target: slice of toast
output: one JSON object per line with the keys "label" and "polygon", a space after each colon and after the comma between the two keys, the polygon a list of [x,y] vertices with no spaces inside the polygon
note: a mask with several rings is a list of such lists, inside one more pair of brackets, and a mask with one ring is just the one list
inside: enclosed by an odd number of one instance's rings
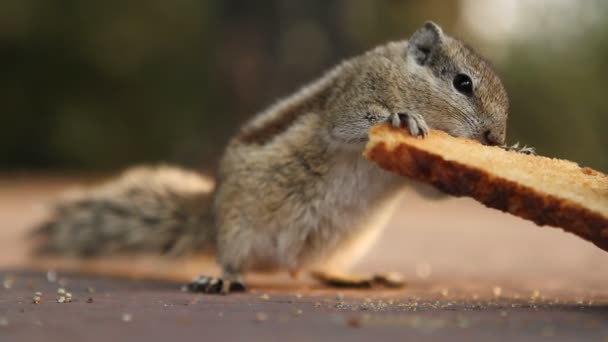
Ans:
{"label": "slice of toast", "polygon": [[608,175],[569,161],[508,151],[496,146],[485,146],[474,140],[453,137],[444,132],[433,130],[426,138],[410,136],[405,129],[396,129],[387,124],[373,127],[370,132],[370,140],[364,152],[365,157],[376,162],[383,168],[404,176],[434,185],[438,189],[451,195],[471,197],[489,207],[498,209],[532,221],[539,225],[560,227],[583,238],[608,251]]}

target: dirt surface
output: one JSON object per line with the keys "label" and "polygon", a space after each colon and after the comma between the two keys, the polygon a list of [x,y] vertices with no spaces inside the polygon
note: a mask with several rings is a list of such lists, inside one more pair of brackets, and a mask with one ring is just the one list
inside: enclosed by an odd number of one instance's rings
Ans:
{"label": "dirt surface", "polygon": [[[67,176],[3,175],[0,183],[0,341],[106,341],[114,339],[136,341],[165,341],[169,339],[294,340],[326,339],[355,341],[375,338],[408,340],[541,340],[608,340],[608,254],[570,234],[548,227],[539,228],[531,223],[483,207],[467,199],[426,200],[414,193],[409,194],[379,242],[358,267],[359,272],[400,271],[409,283],[404,289],[351,290],[323,288],[307,278],[293,280],[284,275],[250,278],[251,292],[226,296],[206,296],[179,291],[182,282],[199,273],[215,273],[216,267],[198,260],[171,261],[146,258],[115,260],[92,264],[32,261],[27,258],[28,245],[22,237],[28,227],[44,218],[44,206],[63,189],[77,183],[91,183],[91,178]],[[63,269],[129,275],[131,279],[68,272]],[[72,294],[72,303],[57,303],[59,287]],[[35,292],[42,292],[40,304],[32,303]],[[46,277],[50,266],[58,270],[56,276]],[[141,278],[165,278],[171,281],[154,281]]]}

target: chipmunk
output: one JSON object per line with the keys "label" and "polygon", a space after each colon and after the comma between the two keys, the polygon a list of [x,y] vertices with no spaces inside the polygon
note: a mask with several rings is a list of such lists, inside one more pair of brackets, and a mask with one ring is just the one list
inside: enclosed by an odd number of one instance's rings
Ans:
{"label": "chipmunk", "polygon": [[[222,277],[200,276],[189,285],[189,290],[209,293],[225,293],[245,289],[243,273],[255,271],[316,271],[316,277],[330,284],[349,284],[349,275],[343,272],[361,257],[387,221],[408,181],[381,169],[361,156],[371,126],[385,122],[408,130],[412,135],[424,137],[431,128],[445,131],[452,135],[473,138],[485,144],[500,145],[504,143],[509,105],[507,94],[501,81],[488,63],[464,43],[445,34],[437,24],[428,21],[406,40],[388,43],[338,65],[319,79],[255,116],[228,143],[221,161],[215,187],[211,192],[205,191],[197,173],[169,167],[139,168],[129,171],[119,179],[58,204],[54,217],[35,230],[45,240],[37,252],[77,256],[95,256],[115,253],[152,252],[179,254],[203,250],[213,250],[223,271]],[[384,278],[370,276],[364,283]]]}

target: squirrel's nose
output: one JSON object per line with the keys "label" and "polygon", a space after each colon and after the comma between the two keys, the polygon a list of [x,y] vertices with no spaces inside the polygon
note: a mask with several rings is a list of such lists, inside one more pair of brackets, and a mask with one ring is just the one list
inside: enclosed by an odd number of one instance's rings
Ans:
{"label": "squirrel's nose", "polygon": [[483,134],[482,139],[481,139],[483,144],[492,145],[502,145],[504,142],[504,138],[505,140],[504,134],[501,132],[497,132],[494,130],[486,130]]}

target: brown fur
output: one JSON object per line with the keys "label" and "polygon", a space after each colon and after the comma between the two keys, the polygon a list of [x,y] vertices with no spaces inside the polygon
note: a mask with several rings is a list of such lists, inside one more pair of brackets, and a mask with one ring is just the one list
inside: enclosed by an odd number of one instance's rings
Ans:
{"label": "brown fur", "polygon": [[[286,270],[295,273],[302,269],[344,269],[357,260],[377,235],[398,199],[404,180],[382,170],[361,157],[370,126],[388,121],[398,126],[406,125],[414,134],[425,134],[429,128],[441,129],[453,135],[471,137],[489,143],[502,143],[505,136],[508,102],[504,88],[488,64],[459,41],[446,35],[434,23],[426,23],[407,40],[389,43],[342,63],[314,82],[250,120],[227,146],[221,161],[211,207],[207,208],[200,192],[199,202],[191,206],[179,190],[170,192],[171,196],[153,206],[160,213],[166,212],[161,202],[170,208],[193,215],[194,219],[186,220],[185,229],[172,224],[167,227],[160,220],[155,227],[142,220],[125,226],[114,220],[109,229],[117,239],[158,233],[158,238],[142,240],[137,246],[144,248],[143,242],[153,242],[149,249],[178,245],[175,241],[182,241],[185,250],[214,246],[224,273],[223,278],[205,277],[200,288],[204,291],[230,290],[231,282],[239,281],[242,273],[250,271]],[[82,207],[79,200],[67,204],[71,209],[59,213],[46,231],[53,251],[90,251],[89,245],[95,245],[95,253],[115,252],[116,241],[95,239],[99,224],[94,218],[112,216],[103,206]],[[469,74],[476,88],[472,97],[465,96],[453,88],[452,80],[459,73]],[[148,200],[137,197],[138,205],[127,205],[124,209],[135,209],[129,216],[141,215]],[[109,202],[126,203],[119,184]],[[157,185],[146,180],[151,175],[144,175],[140,181],[143,187]],[[100,198],[94,194],[84,201],[96,201]],[[90,239],[69,240],[82,235]],[[128,228],[131,233],[115,233]],[[123,248],[133,244],[118,242]]]}

